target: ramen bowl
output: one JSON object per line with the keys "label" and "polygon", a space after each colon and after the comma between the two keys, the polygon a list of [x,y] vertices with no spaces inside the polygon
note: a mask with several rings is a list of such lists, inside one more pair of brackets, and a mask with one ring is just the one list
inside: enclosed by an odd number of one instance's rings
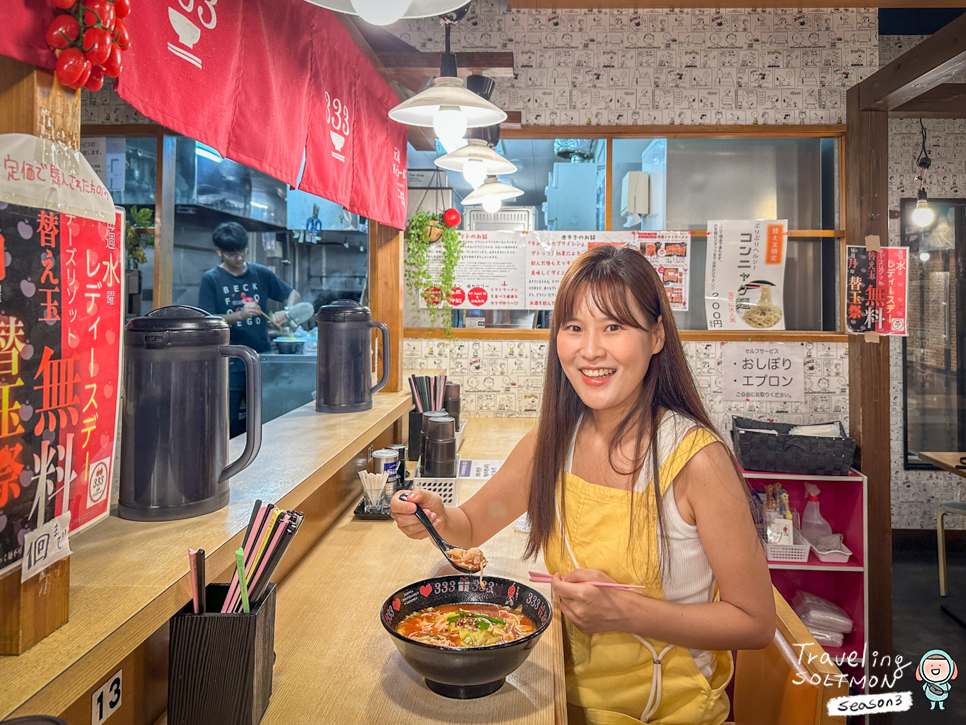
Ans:
{"label": "ramen bowl", "polygon": [[[478,577],[467,575],[452,575],[428,579],[408,585],[392,594],[381,607],[380,620],[406,663],[418,674],[425,678],[427,686],[435,693],[451,698],[468,699],[489,695],[500,689],[508,676],[525,661],[552,619],[552,608],[546,597],[530,587],[508,579],[484,576],[482,590]],[[522,605],[522,613],[535,624],[535,631],[516,640],[482,647],[453,647],[416,641],[397,633],[396,628],[409,615],[430,607],[466,603],[483,603],[515,608]]]}

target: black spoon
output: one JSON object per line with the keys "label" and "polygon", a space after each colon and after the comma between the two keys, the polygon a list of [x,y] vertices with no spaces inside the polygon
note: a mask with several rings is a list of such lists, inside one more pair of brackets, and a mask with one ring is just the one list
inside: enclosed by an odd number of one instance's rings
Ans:
{"label": "black spoon", "polygon": [[[462,549],[446,542],[437,531],[424,510],[418,503],[412,502],[416,507],[415,515],[420,522],[425,527],[433,541],[454,568],[465,573],[478,574],[486,564],[478,568],[469,567],[455,559],[449,552],[454,549]],[[408,501],[408,493],[402,493],[399,497],[401,501]]]}

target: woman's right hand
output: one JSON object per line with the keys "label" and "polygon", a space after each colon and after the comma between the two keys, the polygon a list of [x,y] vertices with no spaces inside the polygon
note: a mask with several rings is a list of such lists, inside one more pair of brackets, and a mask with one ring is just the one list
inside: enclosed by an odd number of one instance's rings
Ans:
{"label": "woman's right hand", "polygon": [[[426,529],[415,516],[417,502],[423,508],[429,518],[437,528],[442,524],[445,514],[445,509],[442,499],[439,494],[430,491],[419,489],[408,491],[401,491],[394,494],[390,503],[391,514],[399,529],[408,537],[416,540],[427,538],[429,534]],[[400,500],[400,494],[407,493],[407,501]]]}

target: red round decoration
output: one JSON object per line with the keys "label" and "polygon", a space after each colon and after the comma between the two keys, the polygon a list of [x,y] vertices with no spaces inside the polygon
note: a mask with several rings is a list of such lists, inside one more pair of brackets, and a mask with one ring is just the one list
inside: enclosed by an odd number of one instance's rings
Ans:
{"label": "red round decoration", "polygon": [[121,55],[122,49],[116,43],[112,43],[108,57],[104,64],[102,65],[105,75],[113,78],[117,78],[121,69]]}
{"label": "red round decoration", "polygon": [[84,45],[83,49],[87,58],[92,64],[100,66],[106,62],[111,51],[113,41],[111,34],[108,30],[101,28],[94,27],[86,30],[84,34]]}
{"label": "red round decoration", "polygon": [[60,9],[68,10],[72,8],[77,0],[52,0],[54,6]]}
{"label": "red round decoration", "polygon": [[131,8],[131,4],[130,0],[114,0],[114,5],[117,18],[125,18],[130,14]]}
{"label": "red round decoration", "polygon": [[75,47],[71,47],[61,51],[55,70],[58,80],[64,85],[76,89],[86,82],[90,74],[91,64],[85,57],[81,50]]}
{"label": "red round decoration", "polygon": [[454,208],[449,208],[444,212],[443,219],[445,224],[449,227],[456,227],[461,222],[461,214]]}
{"label": "red round decoration", "polygon": [[46,42],[53,48],[58,49],[63,49],[75,43],[79,36],[80,32],[80,24],[74,16],[67,14],[56,15],[45,35]]}
{"label": "red round decoration", "polygon": [[104,75],[101,66],[93,65],[91,69],[90,75],[84,86],[89,91],[95,92],[100,90],[102,88]]}

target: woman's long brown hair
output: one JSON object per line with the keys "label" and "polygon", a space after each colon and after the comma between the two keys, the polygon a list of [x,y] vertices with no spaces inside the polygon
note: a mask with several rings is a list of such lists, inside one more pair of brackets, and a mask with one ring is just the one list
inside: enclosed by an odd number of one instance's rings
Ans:
{"label": "woman's long brown hair", "polygon": [[[562,325],[572,318],[587,294],[601,312],[623,325],[653,331],[660,317],[666,334],[663,349],[652,357],[635,402],[618,425],[609,443],[609,461],[614,470],[638,479],[648,451],[652,451],[653,487],[660,538],[662,570],[668,561],[668,551],[662,512],[657,447],[657,432],[662,409],[683,414],[714,433],[718,433],[704,406],[687,363],[671,307],[658,274],[642,254],[632,249],[601,246],[589,249],[577,258],[563,277],[555,301],[550,332],[542,404],[539,419],[528,507],[530,530],[525,556],[529,558],[546,545],[557,524],[555,512],[556,482],[562,481],[569,444],[582,414],[586,408],[563,371],[557,352],[557,337]],[[627,435],[636,435],[631,471],[622,471],[614,464],[618,448]],[[635,517],[632,509],[629,539],[640,542],[640,537],[634,537]],[[564,489],[560,486],[560,516],[565,517]],[[645,316],[640,320],[630,300]],[[732,462],[740,478],[740,469],[732,455]]]}

